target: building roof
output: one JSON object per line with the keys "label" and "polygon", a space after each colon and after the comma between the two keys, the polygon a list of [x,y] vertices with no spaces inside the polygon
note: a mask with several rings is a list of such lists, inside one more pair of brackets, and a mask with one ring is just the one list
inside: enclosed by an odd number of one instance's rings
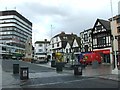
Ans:
{"label": "building roof", "polygon": [[15,15],[27,23],[32,26],[32,23],[26,18],[19,13],[15,10],[8,10],[4,11],[0,11],[0,16]]}
{"label": "building roof", "polygon": [[105,20],[99,19],[99,20],[104,27],[109,30],[110,30],[110,22]]}
{"label": "building roof", "polygon": [[60,32],[62,33],[55,35],[57,36],[52,37],[54,38],[59,36],[62,42],[62,48],[65,48],[67,44],[67,41],[71,46],[73,44],[73,40],[77,37],[77,35],[72,33],[71,34],[67,34],[64,32]]}
{"label": "building roof", "polygon": [[35,44],[37,44],[44,43],[42,44],[46,43],[50,43],[50,41],[36,41]]}
{"label": "building roof", "polygon": [[112,21],[112,19],[115,20],[119,18],[120,18],[120,14],[118,15],[117,15],[113,17],[108,19],[110,21]]}
{"label": "building roof", "polygon": [[105,28],[108,30],[110,30],[110,22],[106,20],[101,19],[97,19],[94,25],[93,29],[94,29],[97,23],[100,22],[104,27]]}
{"label": "building roof", "polygon": [[79,33],[81,34],[85,32],[92,31],[93,28],[88,28],[90,29],[87,29]]}
{"label": "building roof", "polygon": [[79,46],[81,46],[81,38],[80,37],[76,37],[76,40]]}

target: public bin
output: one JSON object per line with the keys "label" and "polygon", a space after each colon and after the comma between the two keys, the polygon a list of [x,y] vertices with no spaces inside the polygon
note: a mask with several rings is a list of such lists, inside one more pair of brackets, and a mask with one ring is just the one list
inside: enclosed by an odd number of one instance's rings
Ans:
{"label": "public bin", "polygon": [[19,64],[13,64],[13,74],[19,74]]}
{"label": "public bin", "polygon": [[74,75],[82,75],[82,65],[74,65]]}
{"label": "public bin", "polygon": [[28,67],[20,67],[20,80],[25,80],[29,79],[29,74]]}
{"label": "public bin", "polygon": [[57,61],[53,60],[51,62],[51,67],[55,67],[56,66],[56,62]]}
{"label": "public bin", "polygon": [[58,72],[62,72],[63,70],[64,63],[62,62],[57,62],[56,65],[56,71]]}

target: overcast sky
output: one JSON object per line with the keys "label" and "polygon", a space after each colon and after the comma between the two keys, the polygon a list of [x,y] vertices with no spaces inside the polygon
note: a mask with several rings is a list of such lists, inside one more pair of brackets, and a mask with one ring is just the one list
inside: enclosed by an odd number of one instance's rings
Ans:
{"label": "overcast sky", "polygon": [[[0,0],[0,10],[16,10],[28,19],[33,23],[33,43],[36,41],[38,41],[46,39],[50,40],[51,36],[51,30],[52,32],[52,36],[53,36],[63,31],[67,33],[74,33],[78,35],[79,37],[79,33],[84,30],[91,28],[92,28],[97,18],[108,20],[112,15],[111,16],[111,11],[110,0]],[[120,0],[112,0],[113,10],[113,15],[117,15],[118,13],[118,3]],[[51,25],[53,26],[52,31],[51,29]]]}

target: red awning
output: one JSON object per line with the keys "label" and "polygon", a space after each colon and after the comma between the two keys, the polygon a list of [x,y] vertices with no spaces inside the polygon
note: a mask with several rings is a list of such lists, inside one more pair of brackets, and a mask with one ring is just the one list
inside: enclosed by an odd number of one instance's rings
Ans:
{"label": "red awning", "polygon": [[106,54],[110,54],[110,50],[97,50],[92,52],[96,52]]}

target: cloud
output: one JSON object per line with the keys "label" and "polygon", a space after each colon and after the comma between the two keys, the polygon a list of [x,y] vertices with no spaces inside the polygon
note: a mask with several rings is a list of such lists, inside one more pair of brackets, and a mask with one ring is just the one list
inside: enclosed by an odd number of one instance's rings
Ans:
{"label": "cloud", "polygon": [[[33,23],[33,42],[35,42],[37,40],[44,40],[46,37],[49,41],[51,37],[51,24],[53,25],[52,34],[53,36],[61,32],[61,31],[65,31],[67,33],[76,33],[79,37],[79,33],[84,30],[91,28],[92,28],[97,18],[108,19],[111,17],[110,4],[110,0],[1,0],[0,3],[1,3],[0,8],[1,10],[5,9],[6,6],[11,9],[12,8],[13,10],[15,6],[16,8],[16,10],[28,19]],[[113,7],[114,15],[118,14],[117,13],[117,8],[118,10],[117,4],[119,0],[113,0]],[[13,3],[10,3],[11,2]]]}

